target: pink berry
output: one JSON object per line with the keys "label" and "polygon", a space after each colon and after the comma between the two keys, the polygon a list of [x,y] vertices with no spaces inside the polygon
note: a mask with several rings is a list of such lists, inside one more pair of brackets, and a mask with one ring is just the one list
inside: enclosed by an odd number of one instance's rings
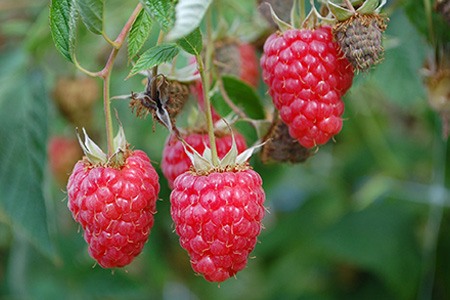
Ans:
{"label": "pink berry", "polygon": [[261,222],[264,216],[264,206],[265,194],[262,188],[262,180],[258,173],[250,169],[245,169],[240,171],[220,172],[213,172],[207,175],[201,176],[186,171],[175,180],[173,190],[170,197],[171,203],[171,215],[174,222],[176,231],[180,238],[180,244],[189,254],[193,270],[203,275],[206,280],[214,282],[222,282],[246,267],[249,254],[254,248],[261,229]]}
{"label": "pink berry", "polygon": [[288,125],[290,135],[299,141],[302,146],[309,148],[324,144],[342,129],[342,115],[344,111],[344,105],[341,98],[350,87],[353,79],[353,68],[340,51],[338,45],[333,39],[331,28],[326,25],[313,30],[305,29],[296,29],[288,30],[282,33],[274,33],[265,41],[264,52],[261,58],[261,64],[263,71],[263,80],[269,87],[269,92],[277,109],[279,110],[281,119]]}
{"label": "pink berry", "polygon": [[81,160],[77,162],[69,179],[67,187],[68,197],[68,206],[76,222],[80,223],[84,231],[84,237],[89,246],[89,254],[104,268],[122,267],[129,264],[142,250],[147,240],[154,222],[153,215],[156,211],[156,202],[160,188],[158,180],[158,175],[144,151],[136,150],[129,152],[123,165],[119,167],[105,166],[96,166],[86,160]]}

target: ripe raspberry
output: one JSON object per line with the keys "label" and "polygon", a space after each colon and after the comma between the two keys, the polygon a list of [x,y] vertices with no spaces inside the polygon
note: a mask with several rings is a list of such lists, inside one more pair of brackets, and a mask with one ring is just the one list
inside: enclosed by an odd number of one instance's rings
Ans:
{"label": "ripe raspberry", "polygon": [[381,62],[383,57],[384,51],[382,44],[382,34],[386,28],[385,20],[377,14],[354,14],[353,16],[346,20],[337,23],[333,29],[335,37],[346,57],[356,70],[367,71],[373,66]]}
{"label": "ripe raspberry", "polygon": [[48,156],[49,164],[51,172],[58,184],[65,186],[69,177],[69,175],[75,164],[83,155],[82,151],[79,145],[77,140],[62,136],[54,136],[49,140],[48,149]]}
{"label": "ripe raspberry", "polygon": [[229,74],[234,75],[253,87],[257,87],[259,79],[258,59],[256,55],[255,49],[251,44],[245,43],[232,39],[226,39],[228,40],[218,41],[215,45],[216,47],[214,61],[215,59],[219,74]]}
{"label": "ripe raspberry", "polygon": [[147,240],[154,222],[153,215],[156,211],[156,202],[159,191],[158,175],[144,151],[137,150],[125,152],[124,165],[117,167],[94,165],[85,159],[80,161],[76,164],[70,177],[67,188],[68,196],[68,206],[75,220],[80,223],[84,231],[84,237],[89,246],[89,254],[104,268],[122,267],[129,264],[141,251]]}
{"label": "ripe raspberry", "polygon": [[[176,178],[181,174],[189,170],[192,164],[189,158],[186,154],[182,144],[174,135],[171,135],[166,142],[163,152],[161,166],[162,171],[168,182],[170,188],[173,188],[173,184]],[[207,133],[194,133],[196,132],[187,134],[183,137],[185,141],[195,149],[198,153],[203,153],[206,144],[209,148],[209,138]],[[230,149],[232,144],[232,136],[228,133],[216,132],[216,145],[219,158],[223,158]],[[247,147],[245,139],[240,133],[234,133],[234,136],[237,147],[239,153],[243,152]]]}
{"label": "ripe raspberry", "polygon": [[265,194],[262,188],[262,180],[258,173],[248,168],[247,169],[224,172],[213,172],[208,175],[200,176],[190,172],[183,173],[174,181],[174,189],[170,195],[171,207],[171,215],[174,222],[176,231],[180,238],[180,244],[189,254],[193,270],[203,275],[207,281],[222,282],[246,267],[249,254],[254,248],[261,229],[261,221],[264,216],[264,206]]}
{"label": "ripe raspberry", "polygon": [[337,44],[333,39],[331,28],[326,25],[313,30],[305,29],[293,29],[280,33],[272,34],[266,41],[261,59],[261,64],[263,71],[263,79],[269,87],[269,92],[276,107],[280,112],[281,119],[288,125],[290,135],[298,140],[303,147],[310,148],[324,144],[342,129],[342,121],[341,117],[344,111],[344,104],[340,99],[350,87],[353,79],[353,69],[347,59],[341,55]]}

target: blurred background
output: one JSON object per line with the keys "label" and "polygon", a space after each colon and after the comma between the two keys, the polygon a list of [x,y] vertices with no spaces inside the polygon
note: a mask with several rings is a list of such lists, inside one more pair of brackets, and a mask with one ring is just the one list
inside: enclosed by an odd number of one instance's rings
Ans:
{"label": "blurred background", "polygon": [[[430,107],[424,74],[435,59],[436,45],[430,37],[427,7],[434,7],[434,0],[389,0],[384,10],[390,19],[385,36],[385,60],[373,70],[355,75],[354,85],[345,97],[344,126],[342,132],[302,164],[263,164],[257,153],[250,162],[263,178],[268,211],[259,240],[246,269],[219,285],[207,282],[192,271],[187,254],[179,245],[169,213],[169,189],[160,169],[161,154],[168,131],[150,118],[137,119],[128,108],[128,101],[114,99],[112,106],[120,118],[130,144],[148,153],[160,175],[161,190],[154,227],[142,254],[124,269],[108,270],[94,265],[79,227],[73,220],[67,207],[65,188],[68,173],[82,154],[77,141],[75,127],[86,127],[92,138],[100,145],[105,146],[104,121],[102,107],[101,81],[82,74],[55,50],[49,27],[49,2],[42,0],[0,0],[0,299],[343,299],[450,299],[450,279],[449,150],[443,134],[441,115]],[[256,1],[218,1],[224,14],[239,27],[242,38],[254,43],[261,55],[261,43],[252,32],[263,33],[268,26],[259,14]],[[81,64],[89,70],[98,71],[103,67],[111,49],[101,37],[93,35],[80,25],[78,33],[77,55]],[[124,95],[143,90],[142,76],[125,80],[131,67],[124,48],[119,54],[112,73],[111,95]],[[105,27],[110,36],[116,37],[138,1],[108,0],[106,4]],[[447,37],[450,28],[440,14],[432,11],[433,29]],[[271,103],[261,80],[257,92],[263,104]],[[159,30],[154,25],[148,44],[154,44]],[[247,135],[249,145],[255,141],[251,135]]]}

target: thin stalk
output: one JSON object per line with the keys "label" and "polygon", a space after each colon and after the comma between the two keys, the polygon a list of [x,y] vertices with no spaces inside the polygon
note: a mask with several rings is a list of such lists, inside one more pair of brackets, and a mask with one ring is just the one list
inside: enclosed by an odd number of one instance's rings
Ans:
{"label": "thin stalk", "polygon": [[435,137],[434,154],[434,168],[435,178],[432,185],[429,190],[430,208],[428,219],[425,229],[423,248],[423,260],[420,289],[419,288],[418,299],[433,299],[433,288],[435,279],[436,265],[436,255],[439,234],[442,221],[446,195],[445,187],[446,177],[446,159],[448,151],[447,146],[448,148],[447,142],[443,142],[438,133]]}
{"label": "thin stalk", "polygon": [[432,9],[431,5],[430,0],[423,0],[426,17],[428,25],[428,32],[430,40],[431,45],[434,47],[436,47],[436,43],[434,35],[433,21],[432,16]]}
{"label": "thin stalk", "polygon": [[210,73],[211,71],[212,53],[214,46],[212,38],[212,19],[211,8],[209,8],[206,14],[206,27],[207,35],[206,37],[207,41],[205,53],[205,65],[203,62],[201,55],[196,55],[198,65],[198,69],[201,77],[203,89],[204,104],[204,108],[210,145],[213,166],[218,166],[219,163],[214,132],[214,126],[212,116],[211,101],[210,103],[209,93],[211,85],[210,81],[211,75]]}
{"label": "thin stalk", "polygon": [[117,46],[113,48],[106,64],[102,71],[98,72],[98,76],[103,79],[103,101],[105,120],[106,133],[107,141],[108,153],[108,157],[112,156],[114,152],[114,137],[113,130],[111,109],[110,104],[110,80],[111,74],[116,57],[123,44],[126,37],[134,21],[141,10],[143,6],[139,3],[134,10],[116,39],[113,44]]}

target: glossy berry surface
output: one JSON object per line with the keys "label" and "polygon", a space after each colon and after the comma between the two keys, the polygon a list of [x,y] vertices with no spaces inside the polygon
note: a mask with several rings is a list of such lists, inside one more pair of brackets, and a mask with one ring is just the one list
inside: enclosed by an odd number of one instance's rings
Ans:
{"label": "glossy berry surface", "polygon": [[146,154],[139,150],[134,150],[126,159],[124,165],[118,168],[95,166],[84,160],[77,162],[69,179],[67,188],[68,196],[68,206],[74,218],[82,227],[84,231],[84,237],[89,246],[89,254],[104,268],[122,267],[129,264],[142,250],[147,240],[154,222],[153,215],[156,211],[156,202],[159,191],[158,175]]}
{"label": "glossy berry surface", "polygon": [[344,105],[341,98],[350,87],[353,79],[353,68],[340,51],[338,45],[333,39],[333,35],[330,27],[324,26],[313,30],[305,29],[299,30],[295,29],[273,34],[266,40],[261,61],[264,82],[269,86],[269,92],[277,109],[279,110],[281,119],[288,125],[290,135],[299,141],[302,146],[309,148],[324,144],[342,129],[342,115],[344,111]]}
{"label": "glossy berry surface", "polygon": [[170,197],[171,205],[171,215],[174,222],[176,231],[180,238],[180,245],[188,252],[193,270],[203,275],[206,280],[214,282],[222,282],[246,267],[249,254],[254,248],[261,229],[261,222],[264,216],[264,206],[265,194],[262,188],[262,180],[258,173],[250,169],[232,172],[214,172],[204,176],[199,176],[189,172],[184,173],[175,180],[174,187]]}
{"label": "glossy berry surface", "polygon": [[[173,188],[173,183],[177,176],[189,170],[192,164],[189,158],[186,154],[182,144],[174,135],[171,135],[166,142],[163,150],[161,168],[164,175],[168,182],[170,188]],[[202,155],[206,144],[209,148],[209,136],[205,133],[191,133],[184,136],[185,141],[198,152]],[[225,134],[216,136],[216,145],[219,158],[223,158],[227,154],[231,147],[232,143],[232,138],[231,134]],[[247,147],[245,139],[241,134],[234,132],[234,136],[238,152],[239,153],[243,152]]]}

